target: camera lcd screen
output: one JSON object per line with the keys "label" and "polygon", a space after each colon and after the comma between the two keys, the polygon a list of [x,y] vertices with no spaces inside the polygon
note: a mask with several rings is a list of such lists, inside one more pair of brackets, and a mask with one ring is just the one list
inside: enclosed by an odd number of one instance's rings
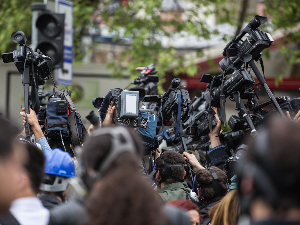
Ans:
{"label": "camera lcd screen", "polygon": [[137,105],[137,98],[138,98],[137,94],[131,93],[126,93],[126,106],[125,113],[132,114],[136,114],[137,108],[136,109]]}

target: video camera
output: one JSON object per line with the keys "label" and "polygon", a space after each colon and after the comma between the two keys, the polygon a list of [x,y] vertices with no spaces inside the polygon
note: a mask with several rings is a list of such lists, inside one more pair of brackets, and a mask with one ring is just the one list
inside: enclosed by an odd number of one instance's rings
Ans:
{"label": "video camera", "polygon": [[137,67],[136,69],[137,71],[141,71],[141,76],[135,79],[131,84],[133,84],[137,85],[137,86],[130,89],[130,91],[139,91],[139,97],[141,101],[143,99],[145,95],[155,95],[157,92],[157,85],[156,85],[159,80],[158,76],[156,75],[157,71],[154,65],[152,64],[148,65],[150,66],[142,67]]}
{"label": "video camera", "polygon": [[258,29],[259,26],[267,22],[267,19],[268,18],[256,15],[242,31],[227,44],[223,51],[223,56],[226,56],[219,63],[220,67],[221,67],[225,74],[225,75],[233,73],[234,68],[238,68],[244,63],[243,59],[245,55],[251,55],[251,58],[257,61],[261,58],[261,53],[265,48],[269,48],[274,40],[273,39],[270,34]]}
{"label": "video camera", "polygon": [[114,114],[114,123],[121,125],[131,126],[136,127],[141,125],[141,121],[139,117],[139,102],[143,99],[145,95],[156,94],[157,90],[156,84],[158,81],[158,76],[156,75],[157,71],[153,64],[145,67],[137,67],[136,70],[141,72],[141,76],[135,79],[131,84],[136,84],[137,86],[132,88],[128,90],[119,88],[111,89],[106,96],[102,98],[100,97],[94,98],[92,102],[95,108],[99,109],[100,116],[100,120],[104,121],[108,107],[112,101],[113,105],[117,108]]}
{"label": "video camera", "polygon": [[[11,34],[11,40],[19,45],[15,51],[8,53],[2,53],[3,63],[15,62],[14,63],[18,70],[22,75],[22,82],[24,89],[24,99],[25,113],[29,114],[30,105],[29,94],[29,86],[31,86],[31,107],[37,114],[40,108],[40,104],[37,87],[44,84],[45,80],[49,79],[51,72],[49,65],[53,64],[52,63],[51,58],[47,56],[43,55],[43,53],[38,50],[35,52],[28,46],[26,44],[27,39],[25,35],[22,31],[16,31]],[[30,129],[27,120],[25,126],[26,135],[26,139],[30,141]]]}

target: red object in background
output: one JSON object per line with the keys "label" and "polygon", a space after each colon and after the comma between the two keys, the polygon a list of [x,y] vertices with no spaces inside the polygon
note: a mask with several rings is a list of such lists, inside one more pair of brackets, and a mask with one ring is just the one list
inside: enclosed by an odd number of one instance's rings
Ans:
{"label": "red object in background", "polygon": [[[273,78],[265,78],[266,81],[268,85],[271,90],[299,90],[300,86],[300,78],[284,78],[283,77],[282,82],[279,83],[277,87],[275,84],[275,78],[271,77]],[[186,89],[198,89],[199,87],[203,90],[207,89],[206,88],[207,83],[200,82],[200,77],[196,76],[198,77],[181,77],[182,86],[185,86]],[[256,77],[255,79],[255,83],[258,83],[258,81]]]}

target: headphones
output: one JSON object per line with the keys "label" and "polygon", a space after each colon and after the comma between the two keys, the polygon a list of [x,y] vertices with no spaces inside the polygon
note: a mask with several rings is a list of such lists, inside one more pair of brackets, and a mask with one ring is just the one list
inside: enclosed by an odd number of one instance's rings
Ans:
{"label": "headphones", "polygon": [[[119,126],[115,127],[113,127],[101,128],[96,130],[91,133],[91,137],[94,137],[99,136],[104,134],[108,134],[112,136],[111,141],[112,143],[111,148],[108,154],[105,158],[103,162],[99,166],[95,175],[94,178],[98,178],[102,176],[107,170],[111,164],[121,153],[126,152],[130,152],[134,154],[136,154],[134,142],[128,131],[125,127]],[[125,139],[125,143],[121,141],[121,137],[122,135]]]}
{"label": "headphones", "polygon": [[162,162],[162,165],[158,166],[156,165],[154,169],[150,175],[150,178],[153,178],[156,174],[158,170],[162,170],[163,171],[163,175],[161,180],[158,182],[161,183],[169,179],[174,180],[181,182],[183,180],[178,180],[172,176],[172,172],[171,167],[180,167],[184,168],[183,163],[177,163],[173,164],[169,163],[164,160],[164,152],[160,155],[159,159],[160,158]]}
{"label": "headphones", "polygon": [[200,193],[198,194],[202,195],[202,189],[205,188],[213,188],[213,189],[215,193],[215,197],[217,196],[221,196],[225,194],[226,192],[226,190],[222,190],[220,184],[224,184],[224,182],[220,181],[218,178],[217,174],[210,168],[206,168],[206,170],[208,170],[211,174],[213,178],[213,179],[212,183],[208,184],[203,184],[198,186],[200,186]]}

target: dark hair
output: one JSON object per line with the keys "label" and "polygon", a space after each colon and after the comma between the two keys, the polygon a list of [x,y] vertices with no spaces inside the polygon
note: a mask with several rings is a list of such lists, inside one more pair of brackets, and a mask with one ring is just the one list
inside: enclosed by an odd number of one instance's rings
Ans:
{"label": "dark hair", "polygon": [[[175,151],[170,150],[163,152],[164,156],[164,161],[171,164],[183,163],[184,164],[185,162],[184,157],[179,153]],[[169,184],[182,180],[184,175],[184,166],[176,166],[172,167],[171,165],[171,174],[174,179],[175,180],[168,179],[164,181],[164,183]],[[162,165],[163,163],[161,158],[159,156],[156,160],[156,164],[158,167]],[[163,179],[164,176],[165,175],[163,170],[159,169],[160,174]]]}
{"label": "dark hair", "polygon": [[[264,130],[258,134],[265,137],[258,142],[260,137],[256,137],[253,142],[253,138],[248,140],[249,147],[243,162],[243,164],[251,165],[251,164],[257,167],[255,171],[262,171],[270,182],[265,181],[257,178],[259,173],[260,172],[253,173],[254,189],[255,196],[259,196],[263,198],[274,208],[288,209],[292,207],[300,207],[300,157],[300,126],[299,124],[284,118],[275,116],[268,121]],[[270,189],[266,189],[268,182],[276,192],[275,196],[272,197],[268,195],[272,193]]]}
{"label": "dark hair", "polygon": [[[122,224],[125,225],[161,225],[165,223],[165,218],[163,212],[161,199],[154,191],[150,184],[144,176],[139,172],[140,158],[143,156],[141,142],[139,138],[132,129],[127,129],[133,141],[136,154],[129,152],[123,152],[115,159],[104,173],[101,178],[95,181],[89,196],[86,202],[86,208],[89,215],[88,224],[107,225],[105,224],[116,225]],[[98,170],[99,166],[105,161],[106,157],[111,149],[112,142],[111,141],[112,136],[109,133],[96,136],[90,136],[85,143],[83,150],[83,163],[90,169]],[[121,134],[121,141],[126,143],[126,139]],[[119,128],[110,128],[114,130]]]}
{"label": "dark hair", "polygon": [[14,126],[7,120],[3,118],[0,117],[0,158],[1,160],[5,160],[11,156],[13,152],[13,144],[16,137],[18,133],[18,129]]}
{"label": "dark hair", "polygon": [[206,201],[208,200],[212,202],[214,202],[220,200],[227,192],[226,181],[227,183],[227,177],[225,172],[214,166],[213,166],[209,168],[211,169],[215,172],[218,177],[219,182],[218,182],[214,185],[218,185],[220,189],[220,193],[219,194],[215,191],[213,187],[204,187],[207,185],[213,184],[214,180],[213,176],[209,170],[205,169],[201,169],[197,171],[196,178],[197,182],[201,188],[202,194]]}
{"label": "dark hair", "polygon": [[27,159],[24,165],[24,167],[27,173],[30,180],[32,191],[37,194],[39,192],[39,188],[42,182],[44,175],[45,157],[42,151],[33,145],[24,143],[25,148],[27,153]]}

